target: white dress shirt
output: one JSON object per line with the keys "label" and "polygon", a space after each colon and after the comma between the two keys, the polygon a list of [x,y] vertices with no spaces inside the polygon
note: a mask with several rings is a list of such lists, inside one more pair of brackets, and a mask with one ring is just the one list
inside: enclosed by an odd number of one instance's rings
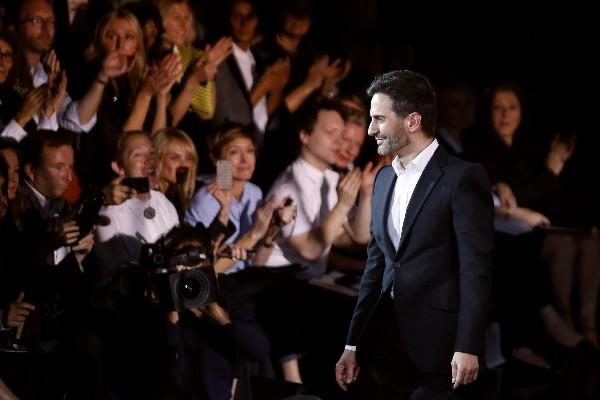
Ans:
{"label": "white dress shirt", "polygon": [[401,158],[398,156],[393,160],[392,165],[397,177],[391,204],[390,218],[388,218],[388,233],[392,242],[397,250],[401,238],[404,220],[409,203],[415,188],[423,172],[439,145],[435,138],[428,146],[419,153],[411,155]]}
{"label": "white dress shirt", "polygon": [[[233,55],[241,72],[244,82],[249,93],[256,82],[254,82],[255,59],[252,53],[249,49],[245,51],[240,48],[237,44],[233,43]],[[262,96],[260,100],[253,106],[253,116],[255,124],[262,133],[265,129],[268,119],[266,96]]]}
{"label": "white dress shirt", "polygon": [[337,203],[338,199],[336,188],[339,178],[339,174],[329,169],[322,171],[307,162],[299,157],[279,176],[266,197],[275,196],[275,204],[280,204],[285,197],[291,197],[297,209],[297,215],[295,221],[282,227],[280,236],[271,254],[264,265],[270,267],[280,267],[296,263],[309,267],[303,276],[310,277],[319,277],[325,273],[329,248],[325,251],[323,257],[315,263],[310,263],[299,254],[288,241],[290,237],[308,232],[320,223],[320,216],[322,199],[320,195],[323,179],[327,180],[329,188],[327,199],[327,207],[330,212]]}
{"label": "white dress shirt", "polygon": [[[55,266],[64,260],[71,251],[71,246],[63,246],[53,251],[53,265]],[[29,182],[25,182],[30,189],[42,209],[48,206],[49,200],[45,198],[45,196],[34,188]]]}
{"label": "white dress shirt", "polygon": [[[397,251],[402,233],[403,225],[409,203],[415,188],[423,172],[439,145],[435,138],[428,146],[419,153],[406,156],[401,159],[398,155],[392,162],[392,166],[397,176],[397,178],[392,197],[391,209],[387,227],[388,233]],[[350,345],[346,345],[344,350],[356,351],[356,346]],[[393,286],[391,294],[393,298]]]}

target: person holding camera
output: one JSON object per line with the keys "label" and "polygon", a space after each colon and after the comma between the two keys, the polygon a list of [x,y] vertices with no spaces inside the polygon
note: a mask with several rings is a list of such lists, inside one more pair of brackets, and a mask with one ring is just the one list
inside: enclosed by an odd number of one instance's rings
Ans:
{"label": "person holding camera", "polygon": [[110,165],[117,177],[106,191],[109,195],[107,203],[100,211],[100,215],[106,219],[106,225],[97,227],[96,235],[97,243],[95,253],[99,262],[100,279],[109,278],[125,263],[139,260],[141,244],[154,242],[179,223],[177,212],[171,202],[160,192],[153,189],[156,185],[156,154],[154,146],[148,135],[142,131],[124,132],[119,139],[115,158]]}
{"label": "person holding camera", "polygon": [[[223,245],[211,241],[209,230],[198,224],[194,227],[185,223],[172,229],[155,243],[143,246],[139,265],[147,278],[145,292],[158,306],[165,341],[158,343],[151,348],[164,347],[159,353],[159,358],[153,361],[161,369],[158,398],[170,398],[175,395],[187,399],[218,399],[231,398],[241,391],[241,399],[249,393],[249,378],[243,365],[261,362],[268,356],[270,348],[269,342],[258,325],[252,305],[225,291],[220,292],[213,264],[230,245]],[[240,255],[234,248],[227,251]]]}
{"label": "person holding camera", "polygon": [[[17,330],[16,340],[34,354],[35,363],[22,366],[28,372],[22,375],[23,379],[33,380],[36,384],[26,388],[48,398],[60,398],[66,393],[82,397],[89,397],[103,392],[99,341],[90,317],[89,288],[89,275],[90,261],[88,257],[94,243],[93,233],[81,231],[62,195],[72,179],[73,161],[73,147],[64,131],[54,131],[37,131],[27,136],[21,143],[22,167],[24,178],[12,207],[12,219],[8,228],[11,233],[5,244],[6,272],[3,277],[3,295],[13,300],[13,307],[9,309],[7,324]],[[35,309],[26,305],[31,304]]]}

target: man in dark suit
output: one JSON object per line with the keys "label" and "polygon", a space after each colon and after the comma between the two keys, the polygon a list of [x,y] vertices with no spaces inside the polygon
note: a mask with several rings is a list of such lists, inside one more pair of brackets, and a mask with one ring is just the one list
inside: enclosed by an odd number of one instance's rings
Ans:
{"label": "man in dark suit", "polygon": [[484,169],[480,165],[467,163],[451,156],[439,146],[433,135],[436,117],[436,98],[434,90],[427,78],[411,71],[393,71],[375,78],[367,93],[372,97],[368,135],[376,137],[379,155],[396,154],[393,164],[379,171],[374,187],[371,227],[372,238],[368,248],[368,257],[344,352],[336,366],[336,380],[345,391],[358,377],[358,359],[364,367],[358,387],[367,387],[369,398],[386,399],[408,399],[417,388],[427,398],[450,398],[454,389],[477,380],[479,358],[483,350],[491,283],[491,253],[493,245],[493,207],[490,188]]}

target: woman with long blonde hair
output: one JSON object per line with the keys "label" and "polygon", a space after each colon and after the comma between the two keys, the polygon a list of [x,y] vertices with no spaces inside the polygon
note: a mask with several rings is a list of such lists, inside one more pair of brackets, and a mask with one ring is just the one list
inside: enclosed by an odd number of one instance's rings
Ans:
{"label": "woman with long blonde hair", "polygon": [[[113,54],[115,58],[126,59],[127,69],[122,75],[102,81],[96,76],[95,80],[106,87],[99,109],[97,123],[92,134],[84,140],[84,157],[101,162],[112,159],[120,133],[125,131],[144,130],[154,132],[167,125],[167,108],[169,101],[169,92],[176,79],[179,63],[176,57],[167,57],[159,66],[149,66],[146,61],[142,30],[135,16],[124,8],[105,14],[97,25],[93,41],[85,52],[87,67],[92,77],[102,63],[110,62],[112,58],[107,56]],[[109,170],[108,165],[96,180],[106,184]]]}
{"label": "woman with long blonde hair", "polygon": [[159,188],[175,206],[180,216],[189,209],[190,203],[195,191],[198,160],[198,156],[194,144],[188,135],[184,131],[174,128],[164,128],[154,133],[153,140],[157,153],[157,173]]}

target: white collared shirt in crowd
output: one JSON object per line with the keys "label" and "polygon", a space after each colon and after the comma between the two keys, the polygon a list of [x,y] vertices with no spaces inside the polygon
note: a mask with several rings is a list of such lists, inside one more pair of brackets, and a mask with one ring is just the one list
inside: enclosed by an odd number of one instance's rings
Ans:
{"label": "white collared shirt in crowd", "polygon": [[288,239],[293,236],[305,233],[320,223],[319,218],[321,207],[321,198],[320,194],[323,178],[328,181],[329,189],[327,199],[328,210],[331,211],[338,201],[338,197],[336,189],[339,178],[339,174],[330,169],[322,171],[307,162],[301,158],[297,158],[276,180],[266,198],[272,196],[276,198],[275,204],[280,204],[286,196],[290,196],[297,209],[297,215],[295,221],[283,227],[279,239],[266,263],[267,267],[279,267],[297,263],[309,267],[303,275],[307,277],[318,277],[323,275],[326,270],[327,257],[329,249],[324,253],[322,258],[315,263],[310,263],[305,259],[289,244]]}
{"label": "white collared shirt in crowd", "polygon": [[[237,44],[233,43],[233,55],[241,72],[247,90],[250,93],[253,87],[257,82],[254,82],[255,59],[250,49],[243,51]],[[254,121],[257,127],[262,133],[265,129],[268,119],[266,96],[262,96],[260,100],[253,106],[253,115]]]}

